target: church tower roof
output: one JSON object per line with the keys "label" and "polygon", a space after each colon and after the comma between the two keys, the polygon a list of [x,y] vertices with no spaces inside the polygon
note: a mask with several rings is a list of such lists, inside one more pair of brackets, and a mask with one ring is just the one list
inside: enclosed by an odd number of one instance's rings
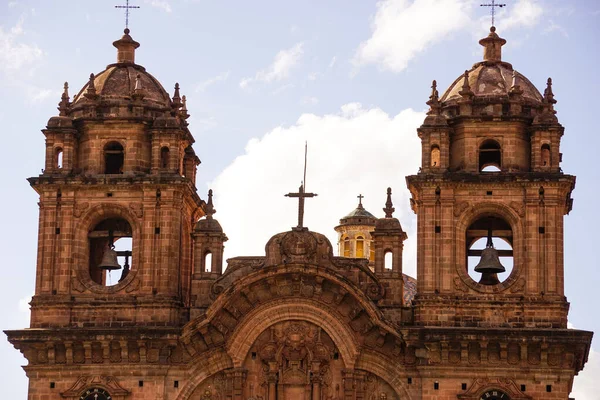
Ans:
{"label": "church tower roof", "polygon": [[377,219],[373,214],[366,210],[362,204],[362,194],[359,198],[359,203],[356,208],[349,213],[347,215],[340,219],[340,225],[351,225],[355,224],[366,225],[372,225],[374,226]]}
{"label": "church tower roof", "polygon": [[164,111],[171,110],[172,102],[169,95],[158,80],[153,76],[142,66],[135,63],[135,50],[141,45],[131,37],[129,29],[125,29],[122,38],[112,43],[117,49],[117,62],[109,65],[104,70],[97,74],[92,74],[88,82],[75,97],[72,104],[72,110],[75,111],[86,103],[96,101],[108,105],[116,105],[137,100],[146,107]]}
{"label": "church tower roof", "polygon": [[514,70],[511,64],[502,60],[501,51],[506,41],[496,33],[496,28],[492,26],[487,37],[483,38],[479,42],[484,48],[483,61],[478,62],[458,77],[449,87],[440,99],[442,107],[450,105],[466,98],[481,102],[492,102],[499,98],[507,98],[518,89],[524,102],[534,105],[541,105],[543,98],[539,91],[525,76]]}

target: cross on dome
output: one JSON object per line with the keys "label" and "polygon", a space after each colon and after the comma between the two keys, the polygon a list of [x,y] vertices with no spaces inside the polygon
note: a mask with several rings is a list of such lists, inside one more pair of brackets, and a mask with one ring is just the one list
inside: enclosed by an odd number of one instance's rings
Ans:
{"label": "cross on dome", "polygon": [[129,4],[129,0],[126,0],[126,4],[124,5],[115,5],[115,8],[121,8],[125,9],[125,15],[126,29],[128,29],[129,15],[129,10],[132,9],[138,9],[141,7],[139,6],[130,6]]}
{"label": "cross on dome", "polygon": [[485,7],[489,7],[491,8],[492,26],[495,26],[495,11],[496,7],[501,8],[506,6],[506,4],[496,4],[495,0],[491,0],[491,3],[489,4],[480,4],[480,6]]}

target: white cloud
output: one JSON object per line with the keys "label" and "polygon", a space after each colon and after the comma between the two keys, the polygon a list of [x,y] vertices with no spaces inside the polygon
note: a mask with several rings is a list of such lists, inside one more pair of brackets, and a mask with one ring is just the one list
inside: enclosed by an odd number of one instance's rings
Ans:
{"label": "white cloud", "polygon": [[518,0],[517,2],[509,7],[498,15],[503,32],[513,28],[522,26],[530,28],[536,25],[540,20],[543,13],[543,9],[536,0]]}
{"label": "white cloud", "polygon": [[316,105],[319,103],[319,99],[317,97],[311,96],[306,96],[301,99],[301,104],[306,105]]}
{"label": "white cloud", "polygon": [[565,38],[569,37],[568,31],[562,26],[556,23],[551,19],[549,19],[546,28],[544,29],[544,33],[558,32],[562,34]]}
{"label": "white cloud", "polygon": [[591,348],[587,362],[583,370],[574,380],[573,389],[569,397],[579,400],[598,400],[598,377],[600,377],[600,351]]}
{"label": "white cloud", "polygon": [[272,95],[278,95],[289,89],[291,89],[295,87],[295,85],[294,84],[288,83],[289,84],[285,84],[278,87],[271,92]]}
{"label": "white cloud", "polygon": [[61,92],[56,90],[36,88],[33,87],[28,89],[29,94],[28,98],[30,98],[32,103],[40,103],[53,96],[59,100]]}
{"label": "white cloud", "polygon": [[14,27],[7,31],[0,27],[0,73],[15,73],[23,70],[24,68],[31,67],[39,60],[43,57],[43,51],[36,45],[28,44],[24,43],[19,40],[24,33],[23,24],[24,20],[20,19]]}
{"label": "white cloud", "polygon": [[196,86],[196,92],[201,92],[205,91],[208,87],[216,83],[220,82],[225,81],[229,78],[230,72],[231,71],[226,71],[214,77],[208,79],[200,83]]}
{"label": "white cloud", "polygon": [[240,82],[240,86],[243,90],[248,87],[251,82],[264,82],[268,83],[282,80],[288,78],[291,70],[300,60],[304,54],[303,43],[298,43],[289,49],[279,51],[274,58],[273,63],[265,69],[259,71],[252,77],[243,78]]}
{"label": "white cloud", "polygon": [[353,61],[356,66],[361,66],[369,64],[378,64],[384,69],[396,72],[404,70],[412,59],[429,46],[445,39],[450,33],[463,29],[469,23],[470,19],[468,14],[470,2],[466,0],[416,0],[412,2],[405,0],[385,0],[377,3],[377,11],[372,23],[372,34],[369,39],[361,43],[356,52]]}
{"label": "white cloud", "polygon": [[329,64],[329,67],[330,69],[334,67],[336,63],[337,59],[337,57],[335,56],[333,56]]}
{"label": "white cloud", "polygon": [[19,312],[29,314],[30,312],[30,308],[29,303],[30,303],[32,299],[33,293],[31,295],[21,298],[18,303],[18,308]]}
{"label": "white cloud", "polygon": [[169,13],[172,12],[172,9],[169,1],[165,0],[145,0],[145,3],[149,4],[153,7],[161,9],[164,11]]}
{"label": "white cloud", "polygon": [[330,237],[336,253],[336,234],[333,229],[341,218],[356,207],[358,193],[365,195],[363,205],[376,216],[383,216],[381,209],[385,204],[387,186],[393,187],[396,214],[409,234],[405,249],[405,272],[415,276],[416,254],[415,218],[409,207],[409,193],[405,186],[405,175],[416,173],[420,162],[420,144],[415,128],[423,122],[424,114],[407,109],[392,117],[378,108],[364,108],[358,103],[344,105],[340,113],[324,115],[304,114],[291,127],[277,127],[259,139],[249,140],[244,155],[237,158],[209,185],[215,191],[215,207],[220,211],[216,216],[230,239],[226,246],[226,257],[241,255],[264,255],[264,245],[272,235],[289,229],[297,224],[297,202],[283,196],[288,192],[297,190],[302,178],[304,155],[304,143],[308,140],[307,190],[318,193],[318,197],[306,201],[305,226]]}

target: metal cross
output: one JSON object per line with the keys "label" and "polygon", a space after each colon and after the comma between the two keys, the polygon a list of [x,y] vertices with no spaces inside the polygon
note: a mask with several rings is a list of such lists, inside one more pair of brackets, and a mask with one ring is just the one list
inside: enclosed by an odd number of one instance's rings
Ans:
{"label": "metal cross", "polygon": [[302,183],[297,193],[289,193],[284,196],[293,198],[297,197],[299,199],[298,218],[298,224],[297,228],[302,231],[303,227],[304,205],[305,198],[312,198],[318,195],[314,193],[305,193],[304,186]]}
{"label": "metal cross", "polygon": [[484,6],[491,7],[492,25],[493,26],[494,26],[495,16],[495,9],[496,7],[501,8],[506,6],[506,4],[497,4],[496,5],[495,0],[491,0],[491,4],[480,4],[480,6]]}
{"label": "metal cross", "polygon": [[141,7],[139,6],[130,6],[129,4],[129,0],[126,0],[126,5],[116,5],[115,8],[124,8],[125,10],[125,14],[126,28],[128,29],[129,14],[129,10],[132,9],[138,9]]}
{"label": "metal cross", "polygon": [[363,198],[365,197],[361,194],[360,194],[356,197],[359,198],[359,205],[362,205],[362,198]]}
{"label": "metal cross", "polygon": [[284,196],[293,198],[297,197],[299,199],[298,216],[298,223],[297,230],[304,230],[303,224],[304,208],[304,204],[305,198],[312,198],[318,195],[315,193],[306,193],[305,190],[306,175],[307,157],[307,141],[305,144],[305,149],[304,180],[301,184],[297,193],[289,193]]}

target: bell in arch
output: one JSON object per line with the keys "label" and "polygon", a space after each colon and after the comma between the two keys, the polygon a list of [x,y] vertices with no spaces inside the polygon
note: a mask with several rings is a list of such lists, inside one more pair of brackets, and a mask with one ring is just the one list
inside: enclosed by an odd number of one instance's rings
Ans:
{"label": "bell in arch", "polygon": [[506,271],[505,267],[500,263],[498,252],[493,245],[491,227],[488,231],[488,235],[486,247],[482,252],[480,261],[474,269],[477,272],[481,273],[482,275],[479,283],[487,285],[492,285],[500,283],[497,274]]}
{"label": "bell in arch", "polygon": [[100,263],[99,268],[103,270],[109,270],[107,271],[121,269],[121,267],[118,262],[117,257],[117,253],[114,249],[114,245],[108,243]]}

